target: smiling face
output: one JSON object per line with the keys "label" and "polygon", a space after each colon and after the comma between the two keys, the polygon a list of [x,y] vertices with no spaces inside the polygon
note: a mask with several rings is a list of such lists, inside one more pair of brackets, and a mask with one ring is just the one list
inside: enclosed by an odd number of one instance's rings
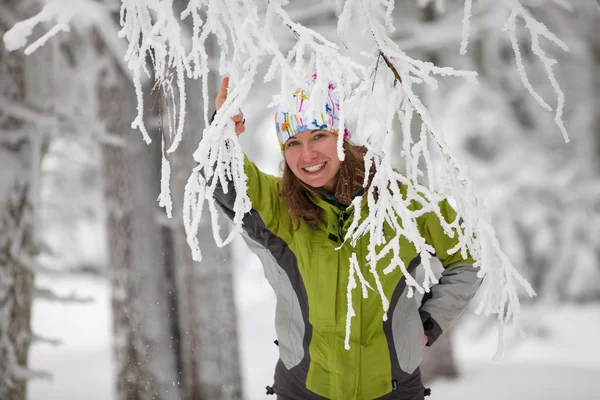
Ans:
{"label": "smiling face", "polygon": [[296,177],[306,184],[314,188],[321,188],[332,193],[334,192],[338,174],[340,167],[340,162],[337,155],[337,136],[330,131],[318,130],[300,132],[286,141],[284,147],[284,154],[286,162]]}

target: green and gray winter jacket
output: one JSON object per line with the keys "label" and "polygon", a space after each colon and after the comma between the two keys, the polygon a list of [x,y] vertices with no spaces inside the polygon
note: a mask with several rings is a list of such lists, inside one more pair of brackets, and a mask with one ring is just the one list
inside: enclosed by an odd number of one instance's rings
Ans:
{"label": "green and gray winter jacket", "polygon": [[[366,262],[368,237],[361,238],[354,248],[346,242],[337,250],[350,223],[353,210],[344,211],[320,198],[312,197],[312,201],[323,210],[324,222],[315,229],[302,221],[298,230],[283,203],[279,191],[279,178],[264,174],[246,157],[245,170],[248,177],[248,193],[253,209],[243,218],[244,239],[261,260],[266,276],[277,297],[275,323],[280,355],[275,374],[274,391],[280,399],[423,399],[423,389],[418,368],[421,360],[423,334],[428,335],[430,345],[445,331],[464,309],[480,283],[471,259],[462,259],[459,253],[448,255],[448,250],[456,246],[456,239],[451,239],[444,233],[437,217],[429,212],[418,219],[420,233],[434,248],[445,269],[439,284],[435,285],[421,305],[406,296],[407,287],[401,271],[397,269],[387,275],[381,274],[381,283],[390,303],[387,321],[383,322],[381,299],[375,293],[363,299],[360,289],[353,291],[352,302],[356,315],[352,320],[349,351],[344,349],[350,255],[356,252],[364,276],[373,288],[377,286]],[[420,259],[413,245],[405,239],[401,239],[401,257],[411,274],[420,264]],[[227,214],[232,216],[235,193],[232,186],[226,195],[223,190],[217,190],[215,197]],[[447,202],[441,202],[440,208],[445,218],[452,222],[456,214]],[[387,259],[382,259],[377,265],[386,265]],[[368,213],[365,201],[362,213]]]}

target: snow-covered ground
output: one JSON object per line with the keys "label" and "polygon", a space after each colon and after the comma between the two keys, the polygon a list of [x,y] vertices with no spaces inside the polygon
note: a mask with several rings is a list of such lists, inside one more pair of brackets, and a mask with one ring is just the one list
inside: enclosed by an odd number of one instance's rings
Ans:
{"label": "snow-covered ground", "polygon": [[[491,400],[585,400],[600,399],[600,345],[595,337],[600,330],[600,305],[559,307],[548,305],[524,310],[525,327],[534,333],[524,340],[513,340],[508,330],[505,352],[500,362],[492,361],[496,346],[497,328],[482,328],[479,320],[472,318],[462,323],[456,334],[456,350],[462,377],[455,381],[439,381],[432,384],[432,399]],[[30,362],[31,368],[49,370],[54,376],[53,381],[33,381],[29,388],[29,400],[114,400],[111,344],[110,295],[108,283],[81,277],[56,280],[39,279],[38,284],[51,285],[59,293],[68,294],[75,290],[78,294],[95,297],[95,301],[89,304],[69,305],[39,301],[34,304],[33,327],[36,334],[63,339],[63,345],[57,348],[44,344],[37,344],[32,348]],[[239,267],[236,277],[244,380],[246,400],[265,399],[264,386],[272,384],[272,373],[277,354],[273,325],[273,298],[257,262],[251,262]]]}
{"label": "snow-covered ground", "polygon": [[32,316],[32,329],[37,335],[62,341],[61,345],[56,347],[43,343],[33,344],[30,353],[29,362],[32,369],[50,371],[53,376],[52,381],[32,380],[28,389],[28,399],[33,400],[114,400],[111,343],[112,338],[110,292],[108,282],[86,277],[74,277],[55,279],[37,277],[36,284],[42,287],[51,287],[57,294],[68,295],[74,292],[81,297],[92,297],[94,302],[79,304],[52,303],[41,300],[34,301]]}

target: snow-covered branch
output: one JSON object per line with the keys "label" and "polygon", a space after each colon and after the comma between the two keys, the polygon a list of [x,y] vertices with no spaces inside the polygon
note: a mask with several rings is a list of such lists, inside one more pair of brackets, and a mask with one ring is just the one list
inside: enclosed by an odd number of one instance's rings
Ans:
{"label": "snow-covered branch", "polygon": [[[34,105],[23,102],[14,102],[0,95],[0,107],[5,114],[29,124],[18,130],[14,129],[8,132],[2,132],[0,138],[0,142],[11,143],[15,143],[32,135],[45,135],[47,136],[58,135],[64,136],[69,134],[78,136],[78,138],[87,137],[100,143],[120,147],[126,147],[126,141],[117,134],[107,131],[103,123],[96,121],[91,121],[84,116],[72,113],[55,108],[50,112],[39,108]],[[55,129],[30,129],[31,124],[43,128],[57,128]],[[83,126],[87,128],[83,130],[79,128]]]}
{"label": "snow-covered branch", "polygon": [[462,40],[461,44],[460,53],[462,55],[466,54],[468,43],[469,32],[470,26],[470,22],[472,10],[472,0],[465,0],[464,11],[463,23],[462,36]]}
{"label": "snow-covered branch", "polygon": [[[16,102],[0,95],[0,107],[3,112],[13,117],[29,123],[40,125],[53,125],[57,123],[57,116],[50,114],[43,110],[39,109],[33,105],[22,102]],[[37,133],[37,129],[33,131]]]}
{"label": "snow-covered branch", "polygon": [[557,61],[547,56],[540,44],[540,38],[544,38],[552,42],[557,46],[564,51],[568,51],[568,46],[554,34],[542,23],[538,21],[520,4],[518,0],[509,0],[512,10],[511,14],[506,23],[505,28],[510,38],[513,48],[520,77],[523,83],[530,93],[540,105],[549,111],[552,111],[552,107],[545,102],[532,86],[526,74],[519,48],[517,37],[517,17],[524,19],[525,27],[529,32],[531,37],[531,49],[543,65],[549,80],[557,96],[557,104],[555,110],[555,122],[561,131],[565,142],[569,142],[569,136],[563,123],[564,94],[557,81],[553,70],[553,66]]}
{"label": "snow-covered branch", "polygon": [[[255,80],[258,66],[264,59],[270,59],[270,66],[264,80],[270,82],[279,71],[282,84],[280,98],[285,98],[284,94],[299,88],[310,89],[312,84],[312,76],[309,72],[316,72],[316,81],[312,89],[312,95],[317,99],[323,98],[330,82],[336,84],[341,97],[349,97],[353,86],[365,77],[366,70],[359,64],[336,51],[338,47],[318,33],[293,21],[283,7],[284,1],[274,1],[268,3],[264,22],[259,20],[254,3],[247,1],[243,2],[243,7],[234,6],[228,1],[218,4],[211,2],[204,4],[207,17],[200,32],[200,2],[191,2],[187,12],[194,12],[194,33],[190,58],[195,59],[195,68],[203,79],[203,93],[205,118],[207,119],[209,102],[206,79],[208,70],[206,53],[203,49],[205,36],[212,31],[222,47],[221,70],[231,75],[230,91],[227,100],[216,115],[214,123],[205,129],[202,140],[194,154],[194,158],[199,164],[190,177],[185,191],[184,220],[189,243],[196,261],[201,258],[196,237],[205,198],[207,200],[213,223],[213,234],[218,245],[226,245],[241,229],[242,215],[251,208],[246,193],[245,175],[243,169],[243,154],[234,133],[230,118],[241,109]],[[237,194],[235,206],[234,228],[226,239],[221,239],[217,221],[218,209],[212,197],[217,184],[228,187],[227,183],[232,177]],[[271,27],[277,22],[283,24],[298,41],[285,56],[279,48]],[[344,123],[346,110],[343,104],[340,111],[340,124]],[[235,22],[227,30],[220,25],[226,20]],[[341,143],[342,135],[340,135],[339,152],[342,159]],[[321,106],[318,100],[313,106],[316,110]],[[242,77],[238,76],[238,69],[244,71]],[[232,43],[233,49],[227,44]]]}
{"label": "snow-covered branch", "polygon": [[[477,73],[441,67],[409,57],[387,34],[394,30],[386,16],[394,3],[382,1],[348,0],[339,21],[338,30],[342,35],[351,26],[361,24],[354,19],[362,16],[377,45],[377,54],[369,71],[374,80],[356,91],[360,93],[358,132],[368,130],[367,121],[369,114],[375,115],[380,127],[371,133],[368,141],[371,152],[365,157],[371,160],[366,166],[365,177],[373,164],[376,171],[368,192],[369,216],[361,221],[354,221],[345,239],[354,241],[367,234],[372,238],[367,258],[377,283],[380,273],[386,274],[398,267],[406,277],[410,296],[415,289],[422,293],[437,283],[429,264],[431,249],[419,234],[416,218],[423,213],[431,212],[437,215],[448,235],[458,235],[458,246],[450,252],[460,252],[464,258],[468,253],[474,258],[482,276],[487,275],[482,304],[478,311],[496,315],[502,323],[518,318],[519,305],[516,286],[522,286],[529,295],[535,295],[530,285],[516,270],[501,249],[482,201],[479,197],[465,169],[444,139],[444,135],[434,123],[414,86],[424,84],[433,89],[437,88],[437,80],[441,75],[473,79]],[[413,244],[420,255],[425,271],[425,281],[420,283],[411,278],[399,257],[398,236],[387,239],[384,233],[386,224],[392,225],[393,230]],[[392,169],[392,159],[398,156],[392,149],[393,122],[396,117],[401,121],[403,138],[401,155],[405,163],[405,176]],[[443,195],[455,200],[460,217],[446,223],[437,206]],[[441,163],[442,175],[434,176],[428,145],[429,138],[442,155]],[[412,122],[417,113],[421,122],[419,141],[415,143],[412,136]],[[392,262],[382,271],[375,266],[388,253],[392,253]],[[418,185],[417,181],[424,172],[418,165],[422,162],[427,175],[427,186]],[[380,289],[385,320],[389,303]],[[422,205],[417,211],[411,211],[408,206],[412,201]],[[400,193],[398,186],[406,187],[406,200]],[[466,21],[470,13],[470,3],[464,15]],[[397,220],[402,220],[402,226],[398,226]]]}
{"label": "snow-covered branch", "polygon": [[[367,195],[371,214],[363,221],[355,220],[345,239],[354,242],[364,234],[372,237],[368,260],[375,279],[379,283],[377,263],[385,255],[392,254],[392,262],[382,273],[398,268],[409,276],[399,256],[399,248],[383,234],[385,225],[389,224],[418,249],[426,269],[426,278],[422,284],[408,277],[409,290],[427,291],[436,281],[428,264],[430,248],[418,232],[415,219],[423,212],[441,213],[436,205],[443,195],[455,199],[461,218],[443,224],[447,234],[459,234],[459,246],[452,251],[473,255],[482,274],[490,274],[482,307],[483,312],[497,314],[501,321],[516,319],[519,306],[516,284],[521,284],[531,296],[532,290],[510,263],[500,248],[482,202],[478,197],[464,166],[460,164],[429,115],[414,86],[423,84],[436,89],[439,77],[448,76],[473,79],[477,73],[438,66],[408,56],[387,34],[395,29],[391,18],[394,3],[387,1],[347,0],[339,19],[338,32],[344,38],[355,18],[362,17],[377,46],[370,66],[366,69],[352,60],[341,55],[336,44],[293,20],[283,7],[286,2],[273,0],[268,3],[264,21],[259,20],[254,2],[224,2],[191,1],[180,18],[191,18],[193,27],[191,51],[186,52],[179,41],[179,23],[170,10],[161,10],[157,2],[123,1],[122,16],[122,35],[130,38],[129,61],[137,77],[144,68],[145,53],[151,53],[156,78],[175,102],[174,91],[169,91],[173,80],[179,87],[180,103],[170,120],[173,127],[177,118],[182,118],[185,96],[181,81],[184,74],[203,80],[204,117],[207,121],[209,100],[207,91],[208,57],[204,42],[211,32],[221,46],[220,71],[231,75],[229,96],[212,124],[206,128],[194,157],[198,164],[185,186],[184,223],[194,258],[198,261],[201,257],[196,236],[205,199],[212,217],[214,237],[218,245],[226,245],[241,229],[242,215],[250,209],[242,163],[243,155],[229,119],[242,107],[256,78],[258,65],[268,58],[270,66],[264,79],[268,81],[280,74],[282,94],[298,88],[310,89],[307,72],[316,72],[316,82],[311,92],[311,99],[320,99],[329,82],[336,86],[341,102],[340,125],[349,111],[358,115],[358,131],[370,133],[367,172],[374,164],[376,172]],[[237,193],[233,232],[225,240],[221,239],[217,219],[218,211],[213,196],[217,183],[227,190],[231,180]],[[402,121],[403,149],[406,176],[393,171],[390,152],[393,121],[397,116]],[[297,40],[293,47],[285,56],[279,49],[271,30],[276,22],[286,26]],[[447,177],[438,188],[427,146],[430,139],[440,150]],[[164,158],[161,204],[169,204],[168,186],[169,166]],[[418,114],[422,123],[419,141],[414,143],[411,134],[412,119]],[[381,128],[375,129],[379,134],[369,131],[368,116],[375,116]],[[420,162],[424,163],[428,179],[426,187],[416,183],[422,174]],[[168,151],[174,151],[180,138],[181,119]],[[381,296],[384,319],[389,304],[378,283],[377,290]],[[472,2],[466,2],[463,21],[468,24]],[[410,211],[407,206],[411,201],[422,205],[418,212]],[[407,200],[402,198],[397,184],[407,187]],[[320,109],[319,101],[311,101],[311,106]],[[159,17],[151,19],[150,7]],[[463,30],[463,39],[467,37],[468,25]],[[141,90],[137,84],[138,96],[141,105]],[[343,158],[340,135],[340,160]],[[393,222],[402,219],[403,227]],[[352,315],[349,303],[349,322]]]}
{"label": "snow-covered branch", "polygon": [[[367,288],[351,260],[349,296],[359,280],[365,296],[368,289],[378,291],[382,302],[382,315],[385,320],[389,303],[381,288],[380,277],[398,268],[407,278],[410,293],[427,291],[436,281],[429,264],[431,248],[419,233],[416,219],[425,213],[436,214],[448,236],[457,235],[458,245],[451,251],[475,258],[482,275],[487,275],[480,312],[496,314],[502,323],[518,319],[519,301],[516,288],[521,285],[530,296],[534,294],[531,287],[516,270],[501,249],[483,202],[468,174],[420,98],[420,85],[436,90],[440,78],[451,77],[474,80],[476,72],[443,67],[411,57],[390,35],[395,29],[392,17],[395,2],[387,0],[346,0],[339,18],[338,32],[342,41],[355,26],[363,26],[375,41],[375,50],[368,56],[367,67],[341,54],[337,44],[298,21],[317,9],[290,14],[284,8],[288,0],[267,1],[264,17],[260,17],[256,2],[251,0],[190,0],[184,11],[177,15],[170,0],[121,0],[119,35],[129,41],[125,59],[132,74],[139,111],[131,126],[139,129],[146,143],[151,140],[144,122],[143,79],[155,79],[155,88],[168,103],[168,128],[162,139],[162,173],[159,203],[171,216],[172,206],[169,184],[171,169],[166,154],[176,150],[182,138],[186,113],[186,79],[201,79],[205,130],[193,157],[199,165],[191,172],[184,194],[183,221],[193,258],[199,261],[201,257],[197,236],[205,201],[212,219],[213,235],[218,246],[226,246],[242,228],[242,216],[251,209],[244,170],[243,155],[231,118],[243,107],[258,77],[260,65],[269,65],[263,81],[280,78],[281,94],[274,102],[287,101],[285,94],[300,88],[310,94],[312,111],[322,109],[324,94],[332,82],[340,99],[340,127],[349,115],[357,116],[357,131],[367,139],[366,176],[371,185],[366,195],[370,214],[362,220],[358,212],[345,238],[346,243],[353,243],[367,234],[371,239],[367,260],[378,287]],[[562,118],[564,96],[551,70],[555,61],[547,56],[540,44],[540,38],[547,38],[565,51],[567,46],[531,15],[519,0],[503,0],[512,10],[505,27],[513,46],[521,79],[531,94],[546,109],[552,109],[533,88],[526,75],[517,40],[517,19],[522,19],[531,36],[532,50],[542,63],[557,97],[555,120],[568,141]],[[54,32],[67,29],[73,12],[60,12],[49,6],[61,3],[81,4],[76,0],[53,0],[38,17],[22,22],[4,41],[13,48],[23,46],[33,27],[41,21],[58,21],[49,33],[31,45],[29,51]],[[209,125],[210,100],[208,93],[210,65],[209,36],[213,36],[220,47],[219,72],[231,77],[228,98]],[[226,239],[221,238],[218,220],[218,208],[213,196],[218,185],[225,190],[236,190],[234,228]],[[400,257],[399,240],[401,236],[417,249],[425,269],[425,279],[422,283],[412,279]],[[467,50],[472,15],[479,3],[465,0],[462,16],[461,54]],[[403,175],[393,168],[392,136],[402,133]],[[454,201],[460,217],[448,222],[442,217],[438,202],[447,196]],[[273,30],[283,26],[295,41],[293,47],[284,53]],[[429,150],[432,145],[439,150],[442,173],[436,173]],[[182,37],[183,23],[191,27],[191,41]],[[342,148],[343,135],[339,135],[338,158],[344,159]],[[389,256],[392,261],[382,269],[377,263]],[[446,7],[445,1],[436,0],[434,6],[441,11]],[[401,132],[393,132],[396,119],[401,122]],[[395,233],[389,237],[385,235],[385,227],[392,227]],[[348,325],[352,319],[352,305],[348,304]],[[418,137],[412,133],[415,122],[420,130]],[[433,0],[418,0],[421,6],[429,5]],[[426,185],[418,182],[423,177],[427,178]]]}
{"label": "snow-covered branch", "polygon": [[13,364],[11,368],[15,379],[24,380],[40,379],[50,381],[52,381],[53,377],[51,373],[45,370],[34,370],[27,368],[25,368],[17,364]]}
{"label": "snow-covered branch", "polygon": [[[7,50],[12,51],[27,46],[25,49],[25,54],[30,54],[43,45],[50,39],[61,32],[69,32],[72,21],[76,16],[86,16],[92,20],[98,18],[98,16],[111,11],[111,6],[107,5],[91,0],[50,0],[39,13],[32,17],[16,23],[10,30],[6,32],[3,39]],[[28,45],[29,39],[36,27],[43,24],[48,24],[52,27],[39,38]]]}
{"label": "snow-covered branch", "polygon": [[73,292],[70,294],[65,296],[56,294],[56,293],[49,289],[45,288],[36,287],[34,294],[35,298],[54,302],[71,303],[77,303],[84,304],[93,302],[95,300],[91,297],[82,297]]}
{"label": "snow-covered branch", "polygon": [[[514,51],[517,68],[522,82],[534,99],[544,108],[549,111],[553,111],[552,107],[539,95],[530,82],[525,70],[517,36],[517,21],[520,17],[525,23],[524,27],[529,33],[531,41],[531,50],[538,58],[544,67],[548,79],[557,97],[557,102],[555,110],[555,122],[562,134],[565,142],[569,142],[569,137],[563,119],[563,112],[565,100],[563,92],[556,78],[553,68],[557,61],[547,55],[540,43],[540,38],[544,38],[555,44],[559,48],[565,52],[569,51],[568,46],[545,26],[542,22],[538,21],[523,5],[523,0],[501,0],[512,10],[505,24],[504,30],[508,35]],[[472,0],[465,0],[462,35],[460,54],[465,55],[468,46],[470,23],[472,15]],[[564,8],[569,9],[571,5],[559,0],[554,1]]]}
{"label": "snow-covered branch", "polygon": [[32,344],[37,343],[43,343],[56,347],[60,346],[63,342],[61,339],[50,338],[34,334],[31,335],[31,340]]}

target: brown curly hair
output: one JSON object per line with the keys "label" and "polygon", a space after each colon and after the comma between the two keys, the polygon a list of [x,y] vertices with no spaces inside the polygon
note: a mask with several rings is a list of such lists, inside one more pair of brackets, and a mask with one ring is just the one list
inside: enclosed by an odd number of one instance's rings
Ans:
{"label": "brown curly hair", "polygon": [[[315,205],[307,196],[307,192],[311,192],[317,196],[321,196],[319,190],[311,187],[297,178],[284,159],[283,164],[283,174],[280,184],[280,194],[284,203],[290,214],[296,222],[296,230],[300,227],[301,220],[305,220],[310,226],[315,226],[322,221],[322,209]],[[364,158],[367,151],[366,147],[349,143],[344,140],[343,145],[345,156],[345,160],[341,162],[337,177],[334,196],[339,203],[345,206],[351,205],[353,195],[358,189],[363,188],[365,163]],[[366,190],[371,182],[369,181],[367,186]]]}

